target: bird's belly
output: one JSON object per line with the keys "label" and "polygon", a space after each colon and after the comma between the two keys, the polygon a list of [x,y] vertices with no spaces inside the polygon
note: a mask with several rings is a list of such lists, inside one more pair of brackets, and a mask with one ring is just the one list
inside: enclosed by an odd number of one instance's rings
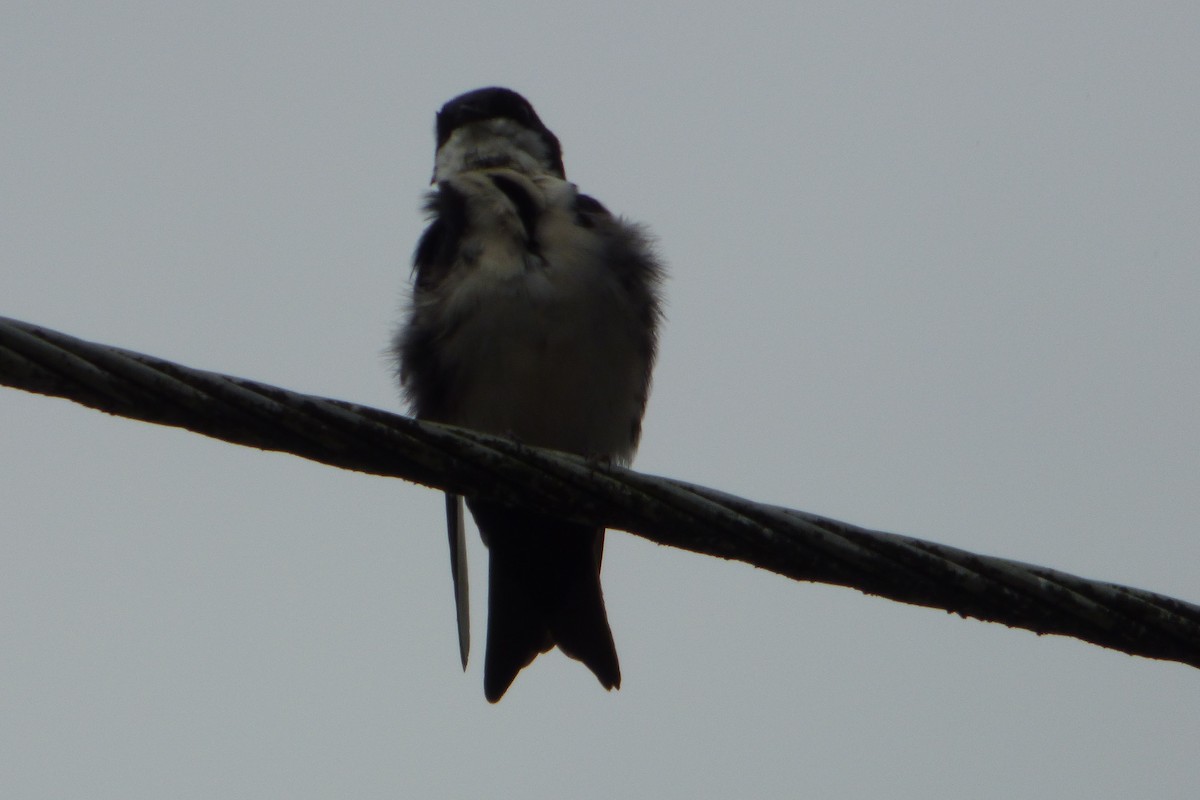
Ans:
{"label": "bird's belly", "polygon": [[603,294],[584,298],[555,298],[554,302],[543,302],[523,291],[491,298],[468,319],[463,320],[445,347],[457,377],[452,423],[479,430],[514,437],[523,442],[593,457],[610,457],[622,462],[631,456],[643,401],[645,361],[632,330],[633,322],[618,303],[604,302]]}

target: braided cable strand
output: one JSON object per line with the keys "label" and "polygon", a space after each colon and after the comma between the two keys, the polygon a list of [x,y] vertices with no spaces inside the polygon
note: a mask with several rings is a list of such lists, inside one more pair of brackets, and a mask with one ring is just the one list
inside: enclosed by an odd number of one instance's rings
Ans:
{"label": "braided cable strand", "polygon": [[138,353],[86,342],[49,329],[0,317],[0,384],[32,392],[65,398],[112,414],[182,428],[233,443],[292,454],[342,468],[391,477],[509,504],[532,506],[577,521],[631,532],[658,543],[743,562],[796,579],[851,587],[870,594],[1035,631],[1069,636],[1127,653],[1200,666],[1200,607],[1177,599],[894,534],[873,531],[801,511],[757,503],[714,490],[523,445],[502,438],[429,423],[346,402],[300,394],[253,381],[193,369]]}

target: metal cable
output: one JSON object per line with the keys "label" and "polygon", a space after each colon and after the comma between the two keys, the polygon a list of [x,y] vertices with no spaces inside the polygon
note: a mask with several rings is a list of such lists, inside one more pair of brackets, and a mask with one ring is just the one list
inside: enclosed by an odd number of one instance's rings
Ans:
{"label": "metal cable", "polygon": [[300,394],[244,379],[193,369],[137,353],[86,342],[49,329],[0,317],[0,384],[67,399],[120,416],[183,428],[234,443],[288,453],[343,468],[392,477],[512,505],[530,506],[577,521],[627,531],[659,543],[719,557],[739,560],[795,579],[846,586],[870,594],[1035,631],[1069,636],[1128,653],[1200,666],[1200,606],[1137,589],[1085,579],[1046,568],[983,555],[896,534],[872,531],[801,511],[757,503],[710,489],[523,445],[502,438],[429,423],[346,402]]}

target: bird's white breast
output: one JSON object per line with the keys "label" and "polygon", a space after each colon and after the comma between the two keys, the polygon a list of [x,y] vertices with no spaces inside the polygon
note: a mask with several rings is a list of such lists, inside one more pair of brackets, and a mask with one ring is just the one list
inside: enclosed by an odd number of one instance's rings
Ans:
{"label": "bird's white breast", "polygon": [[542,205],[535,232],[536,249],[529,251],[523,224],[509,198],[483,173],[459,175],[451,184],[467,198],[467,228],[458,260],[435,300],[449,332],[441,344],[444,363],[454,376],[452,423],[514,437],[528,443],[592,456],[628,460],[636,441],[633,433],[644,399],[645,354],[639,346],[637,315],[610,265],[605,263],[603,233],[578,225],[572,205],[575,191],[573,185],[549,176],[533,179],[502,169],[509,179],[518,180]]}

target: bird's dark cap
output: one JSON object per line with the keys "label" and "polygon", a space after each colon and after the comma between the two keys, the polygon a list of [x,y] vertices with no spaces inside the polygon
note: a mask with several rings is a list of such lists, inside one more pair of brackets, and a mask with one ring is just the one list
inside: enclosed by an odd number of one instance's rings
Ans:
{"label": "bird's dark cap", "polygon": [[561,146],[556,136],[543,124],[531,104],[517,92],[503,87],[488,87],[475,90],[458,96],[447,102],[438,113],[436,119],[437,149],[445,144],[455,130],[466,125],[490,119],[502,118],[513,120],[525,128],[539,133],[547,144],[551,160],[561,164]]}
{"label": "bird's dark cap", "polygon": [[501,87],[489,87],[475,90],[461,95],[447,102],[437,114],[437,147],[444,144],[455,130],[465,125],[495,118],[508,118],[531,130],[540,131],[547,130],[530,103],[517,92]]}

